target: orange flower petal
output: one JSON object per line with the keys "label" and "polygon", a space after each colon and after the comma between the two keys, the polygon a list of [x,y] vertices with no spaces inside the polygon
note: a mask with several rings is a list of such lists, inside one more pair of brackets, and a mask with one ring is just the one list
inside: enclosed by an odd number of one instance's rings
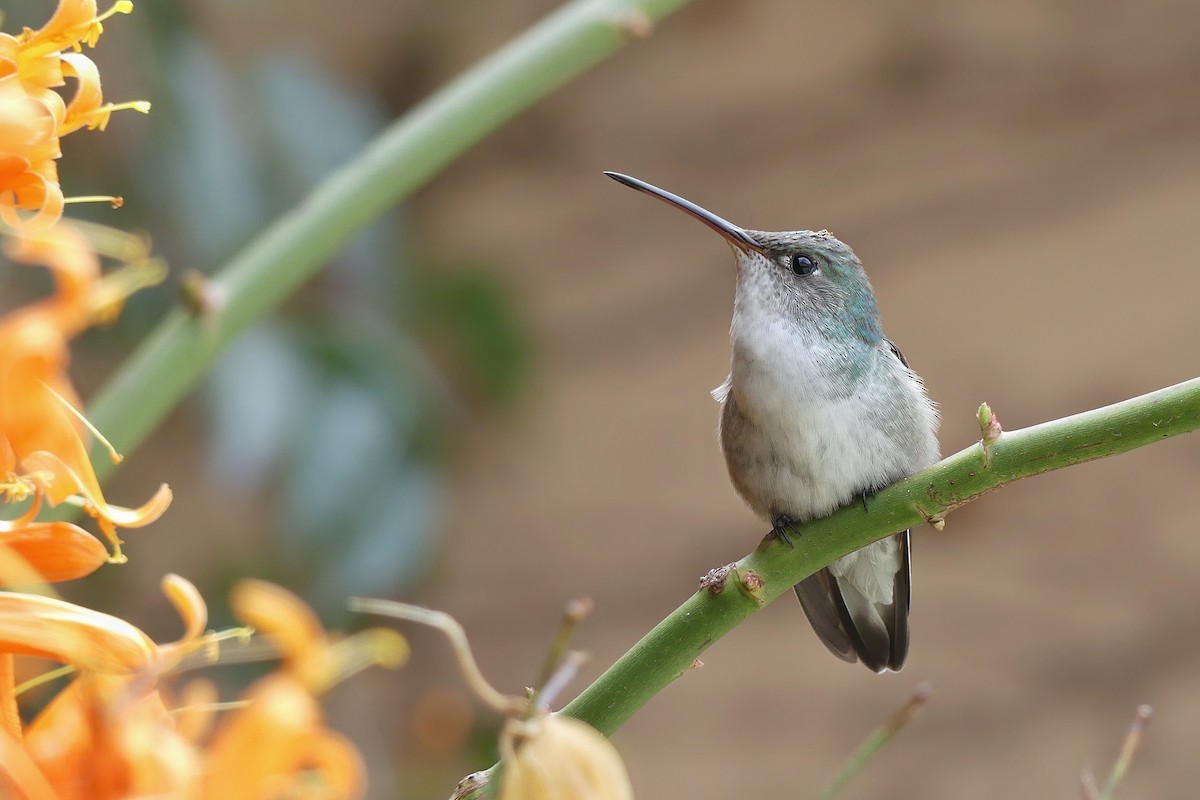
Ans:
{"label": "orange flower petal", "polygon": [[326,644],[322,647],[314,647],[292,666],[292,673],[301,679],[312,694],[320,695],[342,680],[370,666],[377,665],[395,669],[407,662],[410,652],[407,640],[395,630],[383,628],[370,628]]}
{"label": "orange flower petal", "polygon": [[6,78],[17,74],[18,60],[20,53],[20,42],[10,34],[0,32],[0,78]]}
{"label": "orange flower petal", "polygon": [[322,796],[336,800],[347,800],[364,796],[366,782],[366,770],[357,748],[348,740],[336,732],[325,730],[309,738],[308,744],[308,759],[312,775],[305,775],[305,782],[309,783],[313,775],[317,777],[324,791]]}
{"label": "orange flower petal", "polygon": [[76,45],[77,40],[84,39],[92,26],[96,24],[97,8],[96,0],[60,0],[55,12],[50,19],[42,28],[22,36],[29,44],[47,44],[54,45],[56,49]]}
{"label": "orange flower petal", "polygon": [[27,93],[17,77],[13,75],[0,79],[0,152],[7,157],[22,157],[28,164],[46,157],[53,158],[58,145],[54,143],[55,122],[50,110],[41,102]]}
{"label": "orange flower petal", "polygon": [[[70,797],[82,795],[77,785],[94,777],[83,772],[90,760],[95,761],[99,749],[95,734],[97,694],[99,688],[95,682],[81,675],[59,691],[32,721],[25,732],[24,738],[25,748],[51,784],[63,789],[70,781],[76,784],[76,790],[62,793]],[[103,759],[110,759],[110,753],[104,753]]]}
{"label": "orange flower petal", "polygon": [[237,617],[271,639],[285,660],[294,661],[309,654],[325,644],[325,633],[319,621],[308,606],[296,596],[279,586],[263,581],[250,579],[241,581],[231,591],[230,608]]}
{"label": "orange flower petal", "polygon": [[[45,522],[32,524],[13,530],[0,533],[0,546],[7,547],[29,563],[46,581],[51,583],[76,579],[92,573],[108,560],[108,551],[100,541],[79,527],[65,522]],[[1,584],[4,576],[0,576]]]}
{"label": "orange flower petal", "polygon": [[[0,79],[0,165],[0,218],[15,228],[28,229],[50,227],[62,214],[62,194],[57,182],[57,172],[53,162],[61,153],[55,130],[60,122],[60,113],[65,117],[65,106],[59,96],[52,91],[30,93],[18,75],[10,74]],[[19,209],[37,212],[33,218],[23,221],[15,211]],[[0,46],[11,40],[0,38]]]}
{"label": "orange flower petal", "polygon": [[122,619],[52,598],[13,592],[0,593],[0,652],[34,655],[74,665],[80,669],[108,673],[127,674],[143,670],[156,664],[158,653],[156,646],[142,631]]}
{"label": "orange flower petal", "polygon": [[0,797],[9,798],[13,800],[58,800],[58,796],[28,753],[20,740],[8,731],[0,729]]}
{"label": "orange flower petal", "polygon": [[[128,788],[113,799],[161,797],[180,798],[196,795],[187,788],[197,786],[201,774],[200,755],[188,741],[178,733],[174,716],[166,706],[160,692],[153,691],[140,698],[110,726],[111,734],[116,741],[117,761],[130,775]],[[112,702],[100,710],[112,716]]]}
{"label": "orange flower petal", "polygon": [[11,654],[0,654],[0,728],[12,735],[20,737],[21,731],[21,723],[15,693],[15,670],[14,659]]}
{"label": "orange flower petal", "polygon": [[[0,221],[13,228],[44,229],[51,227],[61,218],[66,203],[58,182],[33,172],[26,172],[0,191]],[[35,214],[28,218],[22,218],[14,211],[14,206],[26,210],[34,210]]]}
{"label": "orange flower petal", "polygon": [[15,473],[17,462],[16,456],[11,445],[1,431],[0,433],[0,476],[6,476]]}
{"label": "orange flower petal", "polygon": [[[8,238],[5,249],[10,258],[25,264],[43,265],[52,271],[56,286],[56,294],[40,305],[58,308],[66,306],[71,315],[69,320],[60,318],[63,336],[69,337],[80,331],[88,322],[87,293],[102,275],[99,257],[80,232],[64,222],[48,231],[25,232]],[[71,328],[66,322],[75,322]]]}
{"label": "orange flower petal", "polygon": [[102,123],[100,119],[94,118],[103,101],[98,68],[87,56],[76,53],[65,53],[61,57],[64,67],[64,74],[77,79],[77,88],[67,107],[66,117],[56,132],[58,136],[64,136],[83,126],[99,127]]}
{"label": "orange flower petal", "polygon": [[194,585],[180,576],[170,573],[164,577],[161,585],[164,593],[180,615],[184,623],[185,631],[182,637],[174,643],[159,646],[162,669],[168,669],[178,663],[185,655],[194,650],[204,635],[208,619],[206,603]]}
{"label": "orange flower petal", "polygon": [[100,509],[100,515],[120,527],[129,528],[137,528],[146,526],[156,521],[168,508],[173,498],[173,494],[167,484],[161,484],[151,499],[141,506],[135,509],[109,504],[104,504]]}
{"label": "orange flower petal", "polygon": [[29,726],[25,736],[25,747],[60,797],[94,800],[122,800],[135,797],[193,798],[185,789],[198,783],[200,773],[199,753],[176,733],[174,720],[160,693],[153,690],[152,685],[136,678],[88,674],[82,675],[58,693]]}
{"label": "orange flower petal", "polygon": [[200,743],[211,730],[215,717],[215,705],[219,699],[219,694],[215,685],[210,680],[199,678],[187,683],[181,691],[174,713],[177,729],[181,736],[194,744]]}
{"label": "orange flower petal", "polygon": [[247,706],[225,717],[215,730],[206,761],[207,773],[202,795],[207,800],[222,800],[233,797],[267,797],[266,789],[305,764],[310,735],[321,727],[321,712],[316,703],[299,682],[287,675],[275,673],[260,680],[246,692]]}
{"label": "orange flower petal", "polygon": [[200,593],[191,582],[175,574],[167,574],[162,581],[162,589],[185,623],[185,633],[178,643],[194,642],[204,634],[207,623],[207,607]]}
{"label": "orange flower petal", "polygon": [[[57,452],[42,450],[31,452],[21,458],[21,467],[28,475],[48,475],[50,480],[39,480],[39,484],[50,504],[55,505],[75,495],[82,495],[87,502],[85,510],[99,520],[103,534],[116,546],[121,542],[115,533],[115,527],[101,510],[108,508],[81,440],[76,436],[73,440],[61,430],[55,431],[46,430],[45,438],[54,436],[61,451],[66,452],[70,460],[64,458]],[[0,394],[0,405],[4,395]],[[78,470],[73,464],[81,465]]]}

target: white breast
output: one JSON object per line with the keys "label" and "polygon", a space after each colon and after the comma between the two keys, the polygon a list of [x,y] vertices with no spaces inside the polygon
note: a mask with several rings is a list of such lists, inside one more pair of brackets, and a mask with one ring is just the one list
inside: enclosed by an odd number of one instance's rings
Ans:
{"label": "white breast", "polygon": [[735,325],[730,379],[715,395],[720,401],[730,394],[747,423],[739,428],[743,463],[730,465],[730,469],[752,470],[753,474],[735,476],[735,483],[757,488],[747,500],[762,515],[785,513],[799,520],[820,516],[849,501],[854,494],[879,488],[936,461],[936,414],[917,380],[881,345],[852,383],[831,366],[852,355],[811,341],[798,341],[794,331],[771,330],[763,325],[740,331]]}

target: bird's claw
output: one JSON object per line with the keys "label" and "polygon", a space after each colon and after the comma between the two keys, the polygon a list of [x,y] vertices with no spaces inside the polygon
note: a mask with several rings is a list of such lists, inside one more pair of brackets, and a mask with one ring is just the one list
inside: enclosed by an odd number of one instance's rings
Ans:
{"label": "bird's claw", "polygon": [[774,521],[771,533],[775,538],[780,540],[787,544],[789,548],[794,548],[794,543],[789,535],[789,531],[799,537],[800,533],[794,521],[788,515],[779,515]]}

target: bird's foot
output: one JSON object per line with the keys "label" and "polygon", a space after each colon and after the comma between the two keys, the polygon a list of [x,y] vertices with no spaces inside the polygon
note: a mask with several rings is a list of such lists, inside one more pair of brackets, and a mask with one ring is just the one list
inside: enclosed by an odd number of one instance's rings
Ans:
{"label": "bird's foot", "polygon": [[794,544],[790,537],[789,532],[799,537],[800,532],[792,518],[785,514],[780,514],[774,521],[771,535],[787,544],[790,548],[794,548]]}
{"label": "bird's foot", "polygon": [[869,512],[869,501],[873,501],[878,492],[890,485],[885,483],[884,484],[872,486],[863,490],[859,493],[859,497],[864,513]]}

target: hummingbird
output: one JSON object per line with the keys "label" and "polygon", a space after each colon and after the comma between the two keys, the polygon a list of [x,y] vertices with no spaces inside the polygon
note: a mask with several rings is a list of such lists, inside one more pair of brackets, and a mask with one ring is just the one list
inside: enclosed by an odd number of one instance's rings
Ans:
{"label": "hummingbird", "polygon": [[[825,230],[772,232],[743,229],[683,198],[628,175],[606,172],[613,180],[671,204],[716,231],[732,247],[736,265],[736,286],[731,327],[731,365],[727,380],[711,393],[720,405],[719,439],[732,485],[751,509],[771,525],[773,534],[789,544],[797,526],[859,499],[864,505],[879,490],[938,461],[938,413],[919,376],[910,369],[900,350],[884,335],[874,292],[860,261],[850,247]],[[901,670],[908,652],[911,593],[911,535],[907,529],[846,555],[793,587],[814,632],[831,652],[847,662],[860,661],[874,672]]]}

